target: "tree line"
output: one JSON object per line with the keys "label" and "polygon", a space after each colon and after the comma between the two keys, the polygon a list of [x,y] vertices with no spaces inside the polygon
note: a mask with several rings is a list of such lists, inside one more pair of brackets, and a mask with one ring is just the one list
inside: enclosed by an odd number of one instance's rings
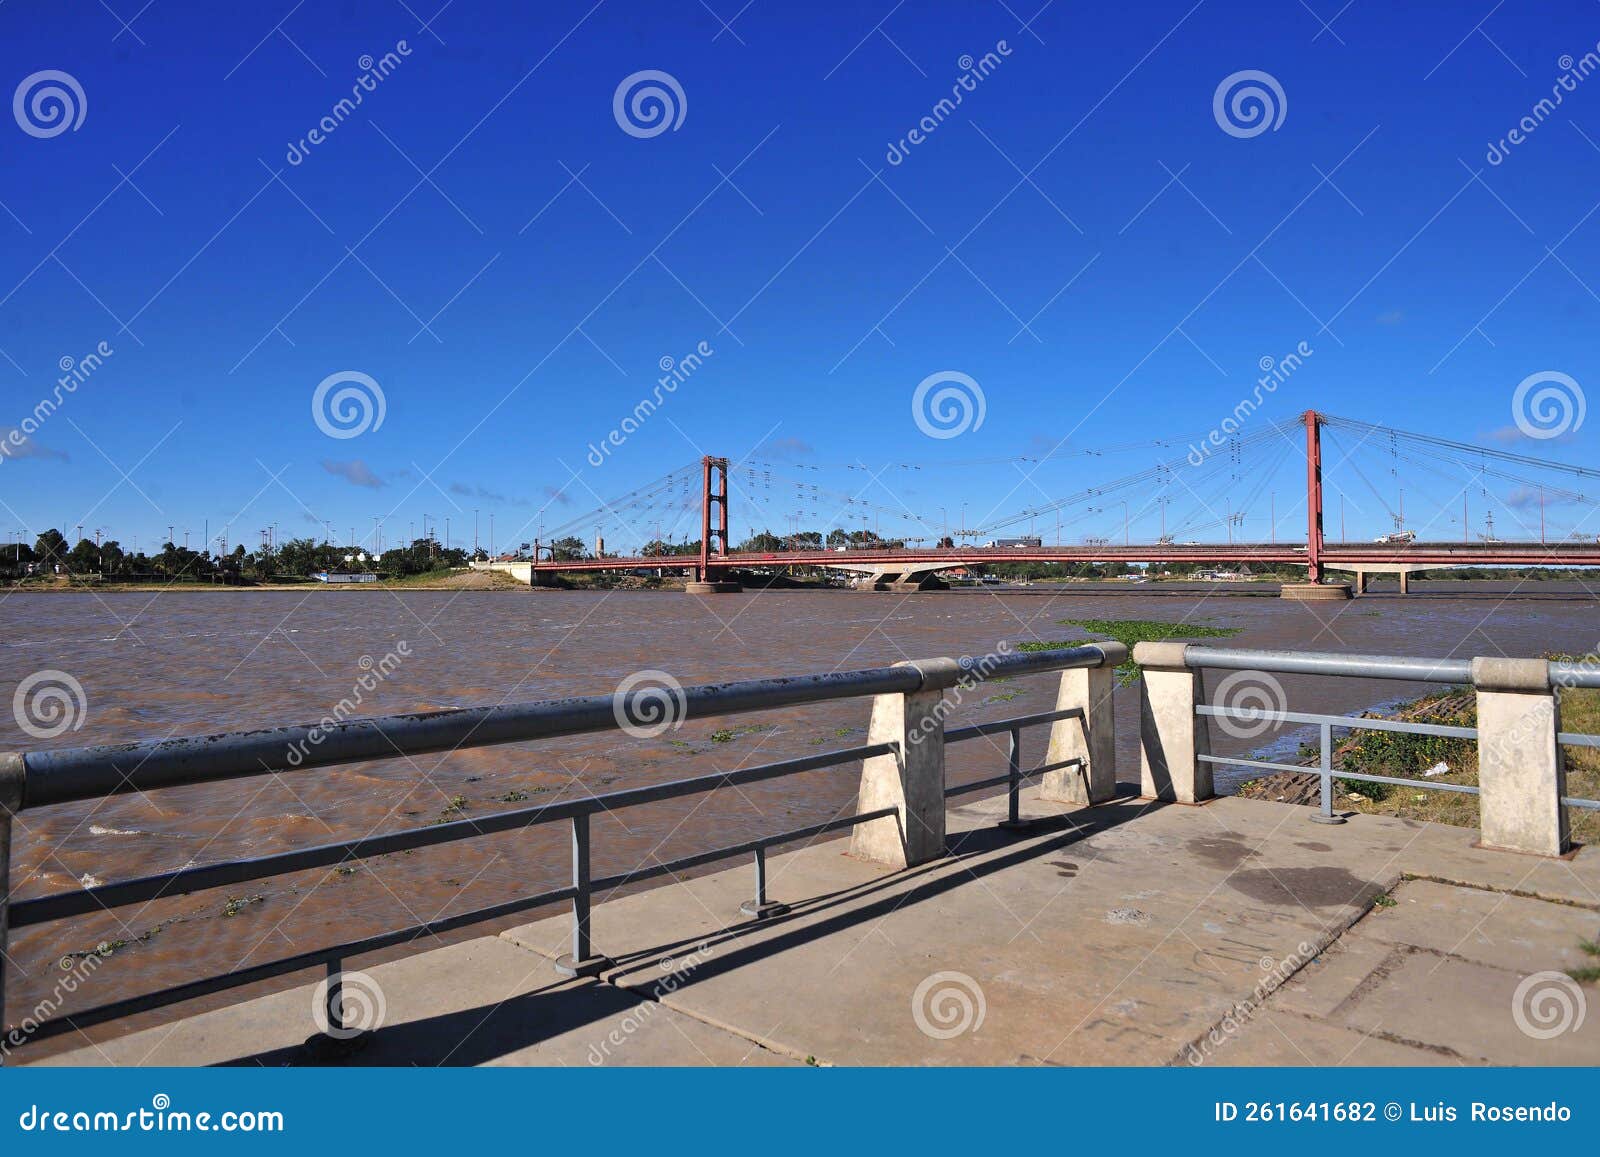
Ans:
{"label": "tree line", "polygon": [[119,581],[160,580],[236,583],[260,582],[283,578],[305,578],[322,571],[369,571],[390,576],[403,576],[465,566],[470,558],[487,559],[487,552],[445,546],[431,538],[421,538],[374,555],[359,547],[342,546],[299,537],[249,550],[241,543],[228,553],[196,550],[168,541],[155,553],[128,551],[119,541],[82,538],[73,546],[55,527],[41,533],[31,544],[21,541],[0,545],[0,575],[13,581],[52,575]]}

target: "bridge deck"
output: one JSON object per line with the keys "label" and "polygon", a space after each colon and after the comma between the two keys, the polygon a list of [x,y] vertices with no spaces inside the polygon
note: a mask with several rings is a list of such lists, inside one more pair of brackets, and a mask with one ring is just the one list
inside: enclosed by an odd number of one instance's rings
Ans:
{"label": "bridge deck", "polygon": [[[951,812],[952,855],[940,863],[893,875],[843,856],[844,842],[821,843],[770,860],[771,895],[795,905],[791,915],[756,925],[735,915],[751,884],[748,866],[632,895],[595,909],[596,944],[620,960],[600,981],[560,981],[550,959],[566,948],[564,916],[370,968],[387,1000],[387,1023],[349,1063],[372,1064],[868,1064],[1183,1064],[1198,1043],[1210,1063],[1355,1064],[1600,1063],[1600,1017],[1590,1015],[1580,1031],[1538,1041],[1517,1030],[1511,996],[1524,974],[1588,964],[1577,945],[1600,931],[1600,853],[1587,849],[1568,863],[1472,849],[1473,831],[1363,815],[1336,829],[1309,824],[1307,808],[1229,798],[1201,807],[1150,807],[1130,799],[1082,812],[1027,800],[1026,813],[1052,818],[1023,836],[993,828],[1002,801],[981,801]],[[145,1065],[302,1062],[313,992],[310,985],[52,1056],[45,1063]],[[912,1006],[920,984],[929,983],[920,1023],[937,1033],[962,1021],[962,992],[983,1021],[946,1038],[923,1030]],[[1396,905],[1371,908],[1373,897],[1393,889]]]}

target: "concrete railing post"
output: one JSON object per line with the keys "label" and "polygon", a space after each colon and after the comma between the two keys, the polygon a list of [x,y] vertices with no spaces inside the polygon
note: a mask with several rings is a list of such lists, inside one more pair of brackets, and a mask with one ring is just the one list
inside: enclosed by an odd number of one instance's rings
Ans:
{"label": "concrete railing post", "polygon": [[897,814],[854,826],[850,855],[896,868],[915,866],[944,856],[946,835],[945,760],[943,691],[957,683],[963,672],[954,659],[935,659],[896,664],[916,668],[922,676],[921,689],[903,694],[880,695],[874,699],[867,743],[894,744],[897,752],[864,759],[858,801],[860,813],[893,807]]}
{"label": "concrete railing post", "polygon": [[1565,771],[1557,739],[1559,728],[1559,707],[1546,660],[1478,657],[1472,660],[1471,672],[1476,694],[1477,711],[1481,844],[1486,847],[1550,856],[1561,856],[1569,850],[1569,833],[1566,812],[1559,801],[1565,794]]}
{"label": "concrete railing post", "polygon": [[[10,871],[14,815],[22,808],[26,773],[23,755],[16,753],[0,753],[0,1033],[6,1025],[6,986],[10,893],[11,895]],[[0,1064],[4,1064],[4,1051],[0,1049]]]}
{"label": "concrete railing post", "polygon": [[1209,735],[1205,720],[1196,716],[1195,709],[1201,698],[1200,672],[1190,669],[1184,660],[1188,644],[1174,641],[1137,642],[1133,654],[1143,673],[1140,714],[1141,784],[1143,797],[1179,803],[1199,803],[1213,796],[1211,765],[1196,758],[1209,752]]}
{"label": "concrete railing post", "polygon": [[1114,692],[1117,666],[1127,660],[1127,646],[1116,642],[1098,642],[1107,657],[1101,666],[1093,668],[1073,668],[1062,671],[1055,709],[1082,713],[1052,723],[1045,764],[1052,766],[1074,760],[1082,761],[1076,766],[1059,768],[1045,773],[1041,781],[1040,799],[1051,802],[1092,805],[1111,801],[1116,794]]}

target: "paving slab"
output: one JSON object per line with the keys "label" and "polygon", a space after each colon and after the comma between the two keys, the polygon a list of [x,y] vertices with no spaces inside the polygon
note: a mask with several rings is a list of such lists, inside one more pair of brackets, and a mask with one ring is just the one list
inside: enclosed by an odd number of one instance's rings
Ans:
{"label": "paving slab", "polygon": [[1326,1018],[1347,1001],[1378,970],[1391,963],[1398,963],[1401,951],[1389,942],[1358,938],[1352,930],[1307,964],[1272,995],[1272,1007],[1278,1010],[1315,1018]]}
{"label": "paving slab", "polygon": [[[1408,953],[1397,967],[1354,995],[1331,1019],[1364,1034],[1378,1034],[1466,1059],[1518,1065],[1600,1065],[1600,1015],[1587,1015],[1593,986],[1585,990],[1557,974],[1521,973],[1419,950]],[[1534,977],[1531,988],[1518,989],[1529,975]]]}
{"label": "paving slab", "polygon": [[1508,893],[1409,879],[1394,889],[1395,907],[1376,910],[1360,924],[1360,935],[1377,941],[1415,946],[1523,973],[1541,970],[1579,968],[1594,962],[1580,947],[1581,942],[1600,940],[1600,912]]}
{"label": "paving slab", "polygon": [[367,974],[372,984],[347,977],[347,989],[368,1008],[383,1007],[381,1025],[360,1050],[343,1059],[312,1058],[302,1046],[314,1032],[315,985],[307,985],[49,1057],[38,1063],[50,1066],[185,1066],[247,1064],[454,1065],[485,1064],[601,1066],[630,1065],[769,1065],[795,1062],[630,993],[591,981],[560,980],[544,959],[493,937],[483,937],[375,967]]}
{"label": "paving slab", "polygon": [[1225,1066],[1303,1066],[1328,1067],[1465,1066],[1483,1063],[1397,1043],[1342,1026],[1279,1011],[1266,1011],[1240,1028],[1236,1034],[1204,1054],[1200,1063]]}

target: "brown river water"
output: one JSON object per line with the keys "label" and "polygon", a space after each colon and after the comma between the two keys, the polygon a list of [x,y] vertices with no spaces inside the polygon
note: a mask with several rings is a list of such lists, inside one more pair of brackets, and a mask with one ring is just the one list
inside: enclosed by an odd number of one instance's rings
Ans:
{"label": "brown river water", "polygon": [[[7,695],[31,672],[56,668],[79,680],[88,701],[81,728],[44,743],[27,736],[9,711],[0,713],[0,750],[163,738],[317,720],[350,693],[369,666],[398,649],[409,653],[364,699],[361,714],[384,714],[612,692],[624,677],[645,668],[667,671],[683,684],[872,667],[910,658],[987,654],[999,640],[1081,638],[1062,618],[1157,619],[1243,629],[1217,645],[1455,657],[1590,650],[1600,636],[1600,604],[1579,587],[1426,583],[1407,600],[1381,594],[1342,604],[1308,604],[1230,593],[1107,586],[913,594],[781,590],[695,598],[673,593],[374,591],[16,594],[0,600],[0,644]],[[16,898],[25,899],[192,865],[248,857],[794,757],[863,742],[870,704],[857,700],[687,724],[652,740],[611,733],[260,777],[24,812],[17,829],[12,878]],[[55,996],[62,957],[123,941],[65,1003],[65,1012],[498,903],[562,884],[569,869],[566,825],[555,824],[365,861],[354,872],[311,871],[19,930],[13,934],[6,996],[8,1025]],[[830,819],[852,807],[859,766],[849,765],[595,818],[594,875],[600,876]],[[1293,708],[1354,712],[1425,689],[1386,681],[1284,679]],[[1051,675],[986,685],[952,716],[951,725],[1043,711],[1054,705]],[[1003,772],[1003,740],[964,743],[949,749],[953,783]],[[1118,689],[1119,779],[1137,782],[1136,688]],[[1043,761],[1044,729],[1024,733],[1023,767]],[[179,1014],[172,1009],[136,1019],[139,1025]]]}

